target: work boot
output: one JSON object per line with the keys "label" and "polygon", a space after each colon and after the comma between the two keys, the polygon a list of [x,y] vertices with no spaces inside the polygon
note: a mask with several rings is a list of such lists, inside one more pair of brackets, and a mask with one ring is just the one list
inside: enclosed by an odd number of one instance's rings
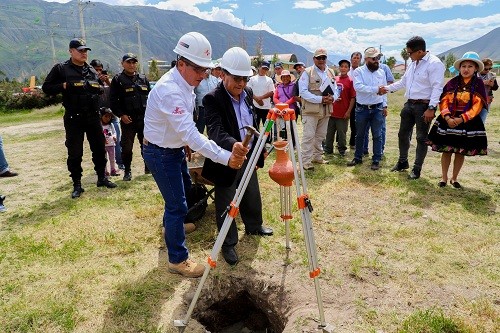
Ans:
{"label": "work boot", "polygon": [[199,264],[195,262],[188,258],[184,261],[178,264],[174,264],[169,262],[168,269],[170,273],[179,274],[185,277],[194,278],[200,277],[204,274],[205,267],[203,264]]}
{"label": "work boot", "polygon": [[131,171],[126,171],[123,177],[123,181],[130,181],[132,180],[132,176]]}
{"label": "work boot", "polygon": [[75,181],[74,182],[73,187],[73,191],[71,195],[72,198],[79,198],[84,191],[84,190],[81,185],[81,181],[79,180]]}
{"label": "work boot", "polygon": [[401,171],[405,170],[409,168],[409,164],[408,161],[403,162],[399,162],[399,160],[396,165],[391,169],[392,172]]}
{"label": "work boot", "polygon": [[104,186],[108,188],[115,188],[118,186],[115,183],[111,182],[108,178],[104,177],[99,179],[98,179],[97,183],[97,187],[102,187]]}

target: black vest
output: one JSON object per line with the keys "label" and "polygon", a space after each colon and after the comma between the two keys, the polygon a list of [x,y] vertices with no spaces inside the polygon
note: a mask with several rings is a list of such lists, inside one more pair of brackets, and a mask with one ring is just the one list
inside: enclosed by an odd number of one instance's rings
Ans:
{"label": "black vest", "polygon": [[62,94],[63,96],[63,105],[68,113],[75,113],[98,114],[99,102],[99,96],[103,91],[103,87],[99,81],[97,72],[85,62],[84,66],[76,66],[69,60],[61,64],[61,76],[65,77],[66,87]]}
{"label": "black vest", "polygon": [[149,84],[145,76],[141,74],[136,74],[131,77],[122,72],[122,73],[116,75],[115,79],[120,85],[120,103],[122,112],[135,118],[143,119],[144,117],[149,91]]}

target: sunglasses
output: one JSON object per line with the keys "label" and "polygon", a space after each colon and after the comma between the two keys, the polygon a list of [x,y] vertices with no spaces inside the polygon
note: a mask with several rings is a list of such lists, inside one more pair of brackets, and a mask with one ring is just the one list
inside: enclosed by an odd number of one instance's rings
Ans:
{"label": "sunglasses", "polygon": [[327,58],[327,56],[322,55],[324,56],[319,56],[315,57],[315,59],[320,60],[326,60]]}
{"label": "sunglasses", "polygon": [[375,57],[370,57],[374,60],[380,60],[381,58],[380,54],[379,56]]}
{"label": "sunglasses", "polygon": [[485,66],[484,71],[488,71],[492,69],[492,67],[486,67]]}
{"label": "sunglasses", "polygon": [[249,81],[250,77],[248,76],[239,76],[228,73],[229,76],[232,77],[233,80],[238,83],[242,81],[246,83],[247,82]]}

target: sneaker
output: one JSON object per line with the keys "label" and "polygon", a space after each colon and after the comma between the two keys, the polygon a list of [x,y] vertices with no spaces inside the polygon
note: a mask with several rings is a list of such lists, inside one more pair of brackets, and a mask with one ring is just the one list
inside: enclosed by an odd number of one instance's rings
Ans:
{"label": "sneaker", "polygon": [[127,173],[126,171],[123,177],[123,181],[130,181],[132,180],[132,176],[131,171],[128,171]]}
{"label": "sneaker", "polygon": [[98,188],[99,187],[103,187],[104,186],[108,188],[116,188],[117,186],[116,184],[112,182],[107,178],[101,178],[103,179],[99,179],[96,184]]}
{"label": "sneaker", "polygon": [[124,164],[118,164],[118,168],[121,170],[125,170],[125,168]]}
{"label": "sneaker", "polygon": [[194,278],[201,277],[205,270],[205,266],[197,263],[188,258],[184,261],[178,264],[174,264],[169,262],[168,269],[170,273],[179,274],[185,277]]}
{"label": "sneaker", "polygon": [[185,234],[188,234],[196,230],[196,225],[193,223],[184,223],[184,228]]}
{"label": "sneaker", "polygon": [[313,167],[312,163],[306,163],[303,165],[303,169],[306,170],[314,170],[314,165]]}
{"label": "sneaker", "polygon": [[409,167],[409,165],[408,161],[403,162],[399,162],[399,160],[396,165],[390,170],[393,172],[398,171],[402,171],[408,169]]}
{"label": "sneaker", "polygon": [[352,161],[347,163],[347,166],[352,167],[350,166],[355,166],[359,164],[362,164],[362,161],[355,158]]}
{"label": "sneaker", "polygon": [[415,180],[420,178],[420,172],[421,174],[420,170],[414,169],[413,169],[408,176],[409,179]]}
{"label": "sneaker", "polygon": [[329,161],[322,159],[318,160],[313,160],[312,163],[319,164],[328,164],[329,162]]}

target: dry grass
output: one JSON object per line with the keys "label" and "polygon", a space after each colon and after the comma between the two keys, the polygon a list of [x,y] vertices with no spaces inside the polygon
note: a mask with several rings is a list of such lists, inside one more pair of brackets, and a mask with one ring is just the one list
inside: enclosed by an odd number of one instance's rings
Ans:
{"label": "dry grass", "polygon": [[[495,106],[488,117],[489,156],[467,158],[460,177],[464,190],[436,187],[440,177],[440,154],[429,152],[420,181],[408,181],[405,173],[393,173],[389,171],[397,159],[397,131],[402,93],[390,94],[386,157],[379,172],[370,171],[368,162],[354,168],[344,167],[352,152],[344,159],[334,156],[330,164],[307,173],[309,189],[314,207],[313,216],[319,259],[322,269],[321,283],[328,322],[335,325],[338,332],[396,332],[427,319],[430,313],[442,314],[464,332],[500,332],[500,318],[499,183],[500,107]],[[96,188],[89,152],[86,145],[83,184],[87,192],[79,200],[70,199],[71,184],[65,162],[64,132],[58,108],[49,108],[15,119],[7,115],[0,115],[1,131],[7,157],[12,169],[21,173],[19,177],[0,180],[0,192],[7,195],[7,213],[0,214],[0,332],[175,332],[170,323],[183,311],[182,296],[195,283],[167,273],[165,253],[159,249],[162,199],[152,178],[141,173],[142,167],[136,150],[133,181],[126,184],[118,179],[119,188],[112,190]],[[285,257],[283,225],[279,219],[278,187],[266,176],[270,160],[259,174],[264,201],[266,223],[275,229],[275,236],[266,240],[243,236],[238,249],[243,262],[231,270],[223,262],[210,275],[219,278],[227,274],[276,280],[282,272],[289,293],[300,301],[306,300],[312,303],[289,320],[297,327],[311,327],[311,317],[317,316],[302,238],[300,221],[295,217],[292,227],[293,249],[288,259],[289,269],[283,274],[282,264]],[[210,251],[216,236],[213,205],[209,205],[198,231],[187,237],[194,258],[203,260]],[[410,158],[415,155],[412,144]]]}

